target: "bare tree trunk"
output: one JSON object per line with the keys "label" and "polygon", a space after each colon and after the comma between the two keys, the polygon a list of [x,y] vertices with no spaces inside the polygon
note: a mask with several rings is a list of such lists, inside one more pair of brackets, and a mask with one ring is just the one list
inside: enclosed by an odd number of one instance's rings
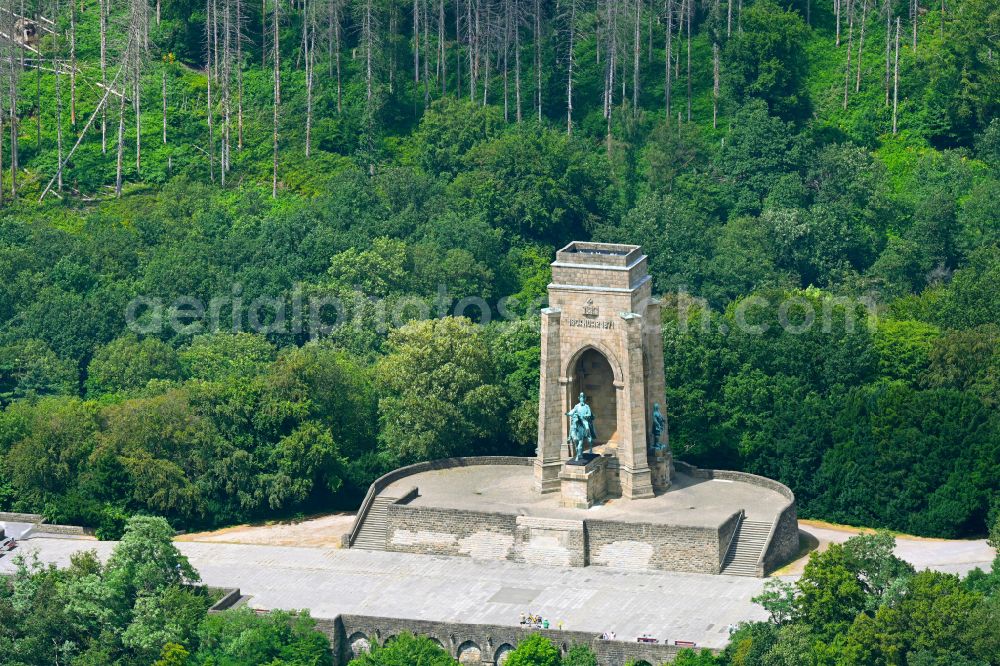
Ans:
{"label": "bare tree trunk", "polygon": [[419,84],[420,80],[420,19],[419,0],[413,0],[412,17],[413,43],[413,60],[414,82]]}
{"label": "bare tree trunk", "polygon": [[3,117],[4,117],[3,110],[3,104],[2,95],[0,95],[0,205],[5,204],[5,195],[3,181],[4,160],[3,159],[3,138],[4,134]]}
{"label": "bare tree trunk", "polygon": [[[567,134],[572,134],[573,122],[573,79],[575,59],[576,6],[577,0],[569,0],[570,6],[569,33],[568,64],[567,89]],[[541,89],[539,84],[539,120],[541,117]],[[538,8],[536,0],[536,21],[538,20],[537,15]]]}
{"label": "bare tree trunk", "polygon": [[487,16],[486,25],[487,29],[485,36],[482,53],[485,69],[483,77],[483,90],[482,105],[486,106],[488,102],[488,94],[491,70],[491,42],[489,28],[489,16]]}
{"label": "bare tree trunk", "polygon": [[456,95],[461,97],[463,88],[462,62],[463,58],[461,50],[462,41],[461,24],[460,18],[461,12],[460,0],[455,0],[455,6],[454,10],[455,20],[456,52]]}
{"label": "bare tree trunk", "polygon": [[243,20],[242,11],[242,0],[236,0],[236,32],[235,36],[236,42],[236,63],[237,85],[237,150],[242,152],[243,144],[243,95],[244,91],[242,67]]}
{"label": "bare tree trunk", "polygon": [[853,47],[854,4],[853,0],[848,0],[847,8],[849,25],[848,28],[848,41],[846,57],[844,92],[842,105],[845,110],[847,108],[850,76],[851,64],[851,55]]}
{"label": "bare tree trunk", "polygon": [[374,91],[374,63],[373,59],[374,43],[375,38],[374,31],[373,0],[366,0],[364,17],[363,22],[363,39],[365,44],[366,90],[366,100],[368,107],[369,114],[373,113]]}
{"label": "bare tree trunk", "polygon": [[672,51],[672,36],[673,10],[674,0],[667,0],[667,9],[665,29],[665,56],[664,60],[665,72],[665,104],[666,120],[668,125],[671,118],[671,101],[672,75],[673,69],[671,65]]}
{"label": "bare tree trunk", "polygon": [[727,38],[731,36],[732,18],[732,0],[727,0]]}
{"label": "bare tree trunk", "polygon": [[[472,6],[474,0],[467,0],[466,5],[467,20],[466,29],[468,40],[469,76],[469,91],[470,101],[474,101],[475,97],[475,92],[477,87],[475,58],[474,54],[475,50],[475,41],[476,37],[473,31]],[[476,13],[477,19],[476,23],[478,24],[478,7]]]}
{"label": "bare tree trunk", "polygon": [[165,147],[168,143],[167,138],[167,94],[166,71],[165,67],[161,74],[162,88],[162,142]]}
{"label": "bare tree trunk", "polygon": [[133,103],[135,119],[136,141],[136,175],[139,176],[141,165],[141,82],[138,76],[134,79],[133,88]]}
{"label": "bare tree trunk", "polygon": [[514,0],[514,41],[515,63],[515,93],[516,119],[517,123],[522,123],[521,81],[521,62],[520,29],[520,5],[519,0]]}
{"label": "bare tree trunk", "polygon": [[273,94],[272,117],[272,198],[276,198],[278,186],[279,131],[279,109],[281,101],[280,54],[280,0],[274,0],[273,17]]}
{"label": "bare tree trunk", "polygon": [[641,22],[642,0],[635,0],[635,23],[633,53],[634,57],[633,68],[633,110],[633,117],[637,116],[638,112],[639,96],[640,74],[640,55],[641,33]]}
{"label": "bare tree trunk", "polygon": [[868,7],[868,0],[863,0],[863,9],[860,29],[858,54],[857,63],[857,72],[855,86],[855,91],[859,93],[862,73],[863,50]]}
{"label": "bare tree trunk", "polygon": [[504,0],[504,18],[502,47],[503,81],[503,95],[504,117],[505,122],[509,122],[509,60],[511,20],[511,0]]}
{"label": "bare tree trunk", "polygon": [[232,0],[222,0],[224,8],[223,27],[223,55],[221,71],[222,75],[223,129],[222,151],[220,167],[220,184],[225,187],[227,174],[230,169],[231,160],[232,100],[232,75],[233,57],[232,30],[233,26],[232,15]]}
{"label": "bare tree trunk", "polygon": [[719,46],[717,42],[713,44],[713,128],[717,128],[718,103],[719,99],[720,83],[720,69]]}
{"label": "bare tree trunk", "polygon": [[[100,42],[100,67],[102,88],[107,89],[107,22],[108,4],[109,0],[99,0],[99,20]],[[107,154],[107,118],[106,107],[102,107],[101,128],[101,138],[102,154]]]}
{"label": "bare tree trunk", "polygon": [[19,143],[18,92],[18,86],[20,74],[23,70],[23,45],[19,46],[19,56],[15,57],[13,44],[12,43],[9,64],[8,90],[11,161],[10,167],[11,173],[11,197],[16,201],[18,193],[17,178],[19,168]]}
{"label": "bare tree trunk", "polygon": [[208,148],[210,181],[214,183],[214,145],[214,111],[212,94],[213,90],[213,54],[212,39],[213,33],[212,24],[214,20],[213,10],[214,0],[206,0],[206,63],[207,103],[206,114],[208,129]]}
{"label": "bare tree trunk", "polygon": [[895,48],[895,57],[894,72],[893,95],[892,129],[893,135],[897,134],[898,91],[899,69],[899,51],[900,29],[900,18],[896,17]]}
{"label": "bare tree trunk", "polygon": [[919,0],[912,0],[912,48],[914,53],[916,53],[917,45],[918,22],[919,12]]}
{"label": "bare tree trunk", "polygon": [[57,58],[59,47],[58,33],[54,33],[54,43],[52,53],[52,66],[54,74],[54,88],[56,107],[56,119],[57,159],[60,166],[57,170],[57,191],[61,192],[63,184],[62,173],[63,134],[62,117],[62,108],[60,65]]}
{"label": "bare tree trunk", "polygon": [[120,198],[122,193],[123,181],[123,166],[124,144],[124,122],[125,100],[124,87],[120,98],[119,111],[119,118],[117,142],[116,173],[115,195]]}
{"label": "bare tree trunk", "polygon": [[306,77],[306,125],[305,156],[310,158],[313,118],[313,87],[315,60],[315,10],[313,4],[314,0],[309,0],[306,6],[304,21],[304,38]]}
{"label": "bare tree trunk", "polygon": [[337,88],[337,109],[338,113],[342,113],[342,67],[341,63],[342,37],[341,27],[340,4],[341,0],[334,0],[333,5],[334,9],[335,47],[335,56]]}
{"label": "bare tree trunk", "polygon": [[438,33],[439,65],[437,75],[441,83],[441,88],[442,96],[447,95],[447,60],[446,37],[447,39],[445,4],[444,0],[439,0],[438,11]]}
{"label": "bare tree trunk", "polygon": [[70,114],[71,124],[75,133],[77,123],[76,114],[76,72],[77,68],[76,47],[76,0],[70,0],[70,29],[69,33],[70,47]]}
{"label": "bare tree trunk", "polygon": [[429,108],[430,102],[429,59],[428,55],[429,51],[429,27],[428,4],[428,0],[423,0],[423,29],[424,51],[423,68],[424,98],[425,108]]}
{"label": "bare tree trunk", "polygon": [[692,0],[688,0],[687,5],[687,78],[686,82],[687,86],[687,121],[690,122],[692,117],[692,82],[691,37],[691,24],[693,12],[693,4]]}
{"label": "bare tree trunk", "polygon": [[[540,0],[535,0],[534,13],[534,63],[536,83],[536,101],[538,122],[542,121],[542,84],[541,61],[541,9]],[[575,20],[575,5],[572,11]]]}
{"label": "bare tree trunk", "polygon": [[883,3],[886,15],[886,30],[885,53],[885,74],[884,78],[885,88],[884,104],[887,108],[890,103],[891,71],[891,62],[892,8],[890,0],[883,0]]}
{"label": "bare tree trunk", "polygon": [[841,41],[840,37],[841,33],[841,4],[843,0],[834,0],[834,7],[836,23],[836,34],[835,45],[839,48]]}

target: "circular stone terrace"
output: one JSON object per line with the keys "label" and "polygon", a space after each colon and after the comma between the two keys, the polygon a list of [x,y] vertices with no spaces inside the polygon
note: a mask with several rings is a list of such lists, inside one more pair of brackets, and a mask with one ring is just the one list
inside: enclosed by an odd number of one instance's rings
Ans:
{"label": "circular stone terrace", "polygon": [[789,502],[788,498],[776,490],[737,480],[699,478],[677,471],[669,490],[650,499],[632,500],[612,497],[589,509],[561,507],[559,493],[540,494],[534,488],[533,467],[524,465],[474,465],[419,472],[402,478],[387,486],[378,497],[400,498],[416,487],[419,495],[408,502],[408,506],[485,512],[570,520],[601,520],[699,527],[716,527],[742,508],[747,520],[772,523]]}

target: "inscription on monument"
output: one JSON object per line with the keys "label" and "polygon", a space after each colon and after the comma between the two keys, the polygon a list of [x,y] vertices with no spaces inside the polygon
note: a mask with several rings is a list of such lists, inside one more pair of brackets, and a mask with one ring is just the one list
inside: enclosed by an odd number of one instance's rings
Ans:
{"label": "inscription on monument", "polygon": [[570,318],[568,322],[569,327],[573,327],[591,329],[609,330],[614,328],[614,322],[609,320],[579,319],[574,319]]}

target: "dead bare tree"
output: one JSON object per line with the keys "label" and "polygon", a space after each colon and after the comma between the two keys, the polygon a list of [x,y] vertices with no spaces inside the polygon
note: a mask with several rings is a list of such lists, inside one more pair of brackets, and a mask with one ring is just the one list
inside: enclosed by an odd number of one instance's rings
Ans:
{"label": "dead bare tree", "polygon": [[[572,134],[573,124],[573,82],[575,58],[576,22],[577,0],[568,0],[569,5],[568,26],[567,73],[567,134]],[[539,119],[541,116],[541,106],[539,101]],[[539,99],[540,101],[541,89],[539,85]]]}
{"label": "dead bare tree", "polygon": [[[62,93],[60,72],[62,68],[58,58],[60,47],[59,31],[55,31],[52,36],[51,64],[54,75],[55,114],[56,126],[57,164],[62,165],[63,147]],[[61,192],[63,185],[63,172],[60,165],[57,169],[57,191]],[[53,14],[58,16],[60,9],[58,0],[53,7]]]}
{"label": "dead bare tree", "polygon": [[868,0],[863,0],[863,6],[860,30],[858,51],[857,64],[857,72],[855,86],[855,92],[860,92],[860,87],[862,72],[863,50],[868,10]]}
{"label": "dead bare tree", "polygon": [[[107,33],[108,11],[110,0],[99,0],[99,7],[100,59],[101,82],[103,87],[107,90]],[[106,155],[107,149],[107,119],[106,106],[102,105],[101,128],[101,136],[102,154]]]}
{"label": "dead bare tree", "polygon": [[272,132],[272,198],[276,198],[278,186],[279,131],[279,110],[281,102],[280,40],[280,0],[274,0],[272,14],[272,39],[273,49],[272,53],[273,69]]}
{"label": "dead bare tree", "polygon": [[717,128],[718,105],[719,101],[720,85],[720,67],[719,46],[716,41],[713,45],[713,128]]}
{"label": "dead bare tree", "polygon": [[888,108],[890,101],[891,73],[891,50],[892,28],[892,6],[890,0],[883,0],[884,9],[886,17],[885,63],[884,84],[885,91],[884,104]]}
{"label": "dead bare tree", "polygon": [[849,25],[848,30],[848,42],[846,55],[844,92],[842,105],[845,110],[847,108],[851,67],[851,56],[853,48],[854,3],[854,0],[848,0],[847,8]]}
{"label": "dead bare tree", "polygon": [[665,41],[664,57],[665,77],[665,110],[667,123],[669,124],[671,116],[671,99],[672,77],[673,69],[671,65],[672,53],[673,14],[674,4],[674,0],[666,0]]}
{"label": "dead bare tree", "polygon": [[212,42],[214,33],[212,24],[215,19],[214,14],[214,0],[206,0],[206,24],[205,28],[206,46],[206,80],[207,88],[206,115],[208,131],[208,149],[210,181],[215,182],[215,153],[214,121],[215,109],[213,103],[213,84],[214,74],[213,61],[214,51]]}
{"label": "dead bare tree", "polygon": [[313,122],[313,107],[316,33],[317,27],[315,0],[306,0],[303,19],[303,45],[305,57],[306,91],[306,122],[305,145],[305,156],[309,158],[311,151],[312,128]]}
{"label": "dead bare tree", "polygon": [[694,13],[693,0],[687,0],[687,73],[686,79],[687,89],[687,121],[690,122],[692,117],[692,43],[691,28],[693,13]]}
{"label": "dead bare tree", "polygon": [[839,48],[841,41],[841,8],[842,0],[833,0],[835,17],[836,27],[835,45]]}
{"label": "dead bare tree", "polygon": [[[537,117],[540,123],[542,119],[542,86],[541,57],[542,24],[541,13],[541,4],[540,0],[534,0],[534,62],[536,90],[535,101],[537,109]],[[575,21],[575,6],[571,11]]]}
{"label": "dead bare tree", "polygon": [[243,147],[243,95],[244,91],[243,78],[243,61],[242,46],[244,39],[243,25],[242,0],[236,0],[235,9],[235,26],[236,58],[235,64],[237,80],[237,150],[241,151]]}
{"label": "dead bare tree", "polygon": [[343,0],[328,0],[328,33],[327,37],[329,57],[329,67],[334,68],[335,72],[331,70],[331,75],[335,74],[336,80],[336,87],[337,113],[342,112],[342,63],[341,59],[342,43],[342,16]]}
{"label": "dead bare tree", "polygon": [[514,20],[513,30],[514,36],[515,70],[515,90],[516,122],[522,123],[521,79],[521,56],[520,33],[520,27],[522,19],[519,0],[514,0],[513,4]]}
{"label": "dead bare tree", "polygon": [[136,123],[136,165],[139,169],[141,157],[141,78],[148,51],[148,42],[146,38],[148,34],[149,8],[146,0],[131,0],[127,22],[123,28],[127,36],[125,45],[121,55],[121,69],[124,78],[119,106],[119,121],[117,141],[115,195],[121,197],[123,182],[123,164],[125,136],[125,113],[126,91],[131,91]]}
{"label": "dead bare tree", "polygon": [[897,134],[897,121],[898,99],[899,63],[899,51],[900,29],[900,19],[897,15],[896,21],[895,42],[895,58],[894,71],[893,94],[892,129],[893,136]]}
{"label": "dead bare tree", "polygon": [[640,79],[640,54],[641,36],[640,32],[641,26],[642,4],[642,0],[635,0],[635,17],[633,49],[633,71],[632,110],[634,118],[638,114]]}
{"label": "dead bare tree", "polygon": [[77,22],[76,11],[76,0],[70,0],[70,19],[69,36],[70,58],[70,68],[69,72],[70,80],[70,118],[72,126],[75,132],[77,123],[76,116],[76,77],[77,69],[76,46],[76,28]]}
{"label": "dead bare tree", "polygon": [[447,95],[447,38],[445,0],[438,0],[438,16],[437,20],[438,34],[438,57],[436,71],[436,75],[440,83],[442,96]]}
{"label": "dead bare tree", "polygon": [[[7,71],[8,117],[8,125],[10,133],[10,147],[11,197],[16,200],[18,192],[19,150],[19,141],[18,92],[20,79],[23,68],[23,43],[16,43],[11,41],[10,46]],[[4,15],[10,20],[9,35],[14,35],[15,19],[13,12],[8,12]],[[0,164],[0,175],[2,175],[2,164]]]}

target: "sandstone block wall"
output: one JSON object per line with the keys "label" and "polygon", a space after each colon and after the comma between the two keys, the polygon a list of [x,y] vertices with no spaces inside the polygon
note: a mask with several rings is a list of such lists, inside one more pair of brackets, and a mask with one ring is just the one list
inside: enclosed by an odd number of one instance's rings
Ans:
{"label": "sandstone block wall", "polygon": [[586,525],[590,565],[632,570],[659,570],[718,574],[720,557],[719,533],[718,529],[683,526],[631,523],[597,520],[587,520]]}
{"label": "sandstone block wall", "polygon": [[557,566],[602,566],[636,571],[657,570],[717,574],[736,525],[736,514],[717,527],[697,527],[598,520],[568,520],[395,504],[388,507],[388,551],[478,558]]}

